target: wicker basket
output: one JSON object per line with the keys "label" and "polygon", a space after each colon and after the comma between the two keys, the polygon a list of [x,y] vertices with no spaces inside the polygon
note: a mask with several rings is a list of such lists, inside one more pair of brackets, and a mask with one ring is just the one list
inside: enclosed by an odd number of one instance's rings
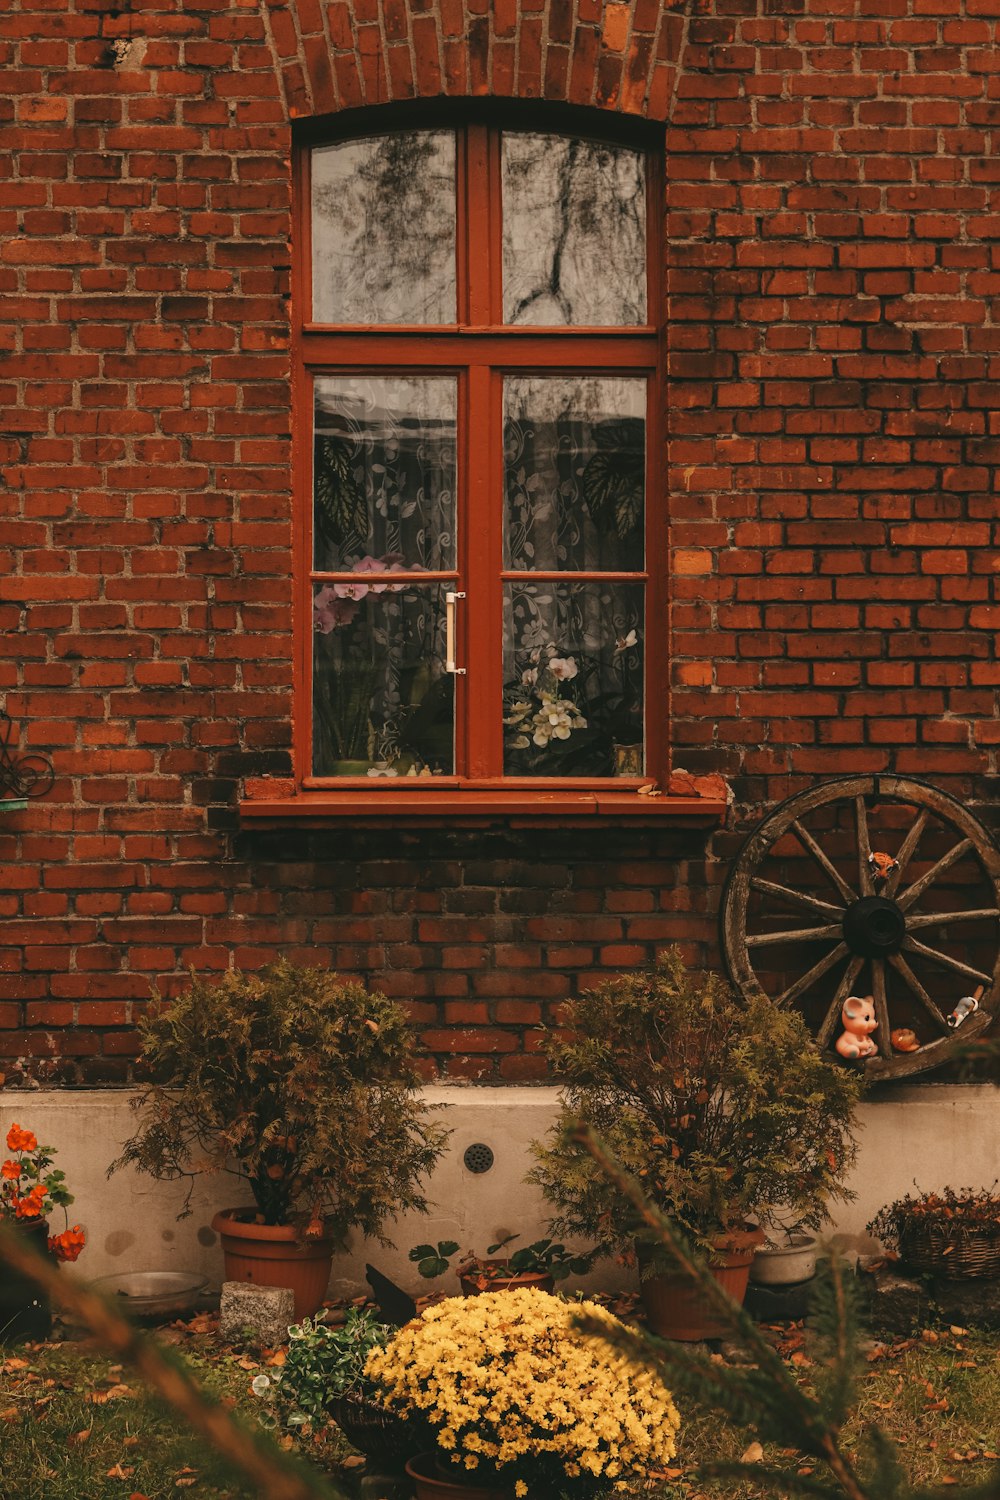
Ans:
{"label": "wicker basket", "polygon": [[909,1217],[897,1221],[900,1259],[912,1270],[952,1280],[956,1280],[1000,1275],[1000,1234],[994,1235],[980,1229],[964,1226],[957,1220],[946,1222],[916,1222]]}
{"label": "wicker basket", "polygon": [[427,1447],[427,1434],[420,1422],[403,1418],[398,1414],[362,1396],[343,1396],[330,1400],[326,1409],[352,1445],[368,1458],[393,1468],[402,1468],[406,1461]]}

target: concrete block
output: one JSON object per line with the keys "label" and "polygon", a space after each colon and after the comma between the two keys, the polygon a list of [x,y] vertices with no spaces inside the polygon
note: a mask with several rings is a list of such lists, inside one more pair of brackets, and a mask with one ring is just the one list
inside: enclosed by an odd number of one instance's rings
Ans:
{"label": "concrete block", "polygon": [[272,1346],[287,1343],[287,1328],[296,1321],[294,1314],[294,1291],[289,1288],[261,1286],[253,1283],[238,1281],[227,1281],[222,1284],[219,1333],[223,1340],[238,1341],[248,1338],[262,1345]]}

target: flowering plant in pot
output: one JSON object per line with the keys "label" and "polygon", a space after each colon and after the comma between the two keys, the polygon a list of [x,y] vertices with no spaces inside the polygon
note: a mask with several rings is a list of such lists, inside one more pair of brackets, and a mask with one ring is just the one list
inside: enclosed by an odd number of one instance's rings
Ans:
{"label": "flowering plant in pot", "polygon": [[[659,1208],[711,1258],[732,1296],[743,1297],[753,1251],[764,1232],[747,1227],[767,1213],[790,1208],[802,1226],[816,1228],[828,1217],[830,1202],[851,1197],[843,1182],[856,1154],[851,1132],[860,1081],[822,1058],[798,1015],[778,1010],[764,998],[744,1002],[717,975],[688,972],[678,949],[672,947],[650,969],[611,980],[561,1009],[561,1030],[548,1036],[546,1050],[564,1086],[560,1115],[550,1135],[532,1148],[537,1163],[529,1174],[553,1207],[552,1232],[588,1236],[602,1253],[634,1254],[634,1218],[628,1205],[571,1135],[579,1120],[598,1132]],[[680,1319],[668,1336],[705,1337],[706,1330],[687,1331],[682,1288],[663,1285],[672,1274],[668,1255],[637,1236],[644,1302],[651,1315],[663,1320],[668,1314],[657,1306],[660,1291],[681,1296]]]}
{"label": "flowering plant in pot", "polygon": [[[466,1251],[455,1267],[464,1293],[470,1295],[486,1291],[510,1290],[517,1286],[533,1286],[542,1291],[552,1291],[556,1282],[564,1280],[571,1274],[586,1274],[592,1268],[593,1256],[589,1253],[577,1253],[550,1239],[543,1239],[517,1249],[507,1256],[497,1256],[520,1236],[509,1234],[488,1247],[484,1257]],[[459,1247],[455,1241],[440,1241],[435,1245],[423,1244],[410,1249],[409,1260],[416,1263],[421,1277],[432,1279],[446,1272]]]}
{"label": "flowering plant in pot", "polygon": [[402,1008],[381,994],[322,970],[298,968],[284,961],[249,976],[232,969],[214,984],[193,975],[189,987],[167,1004],[157,995],[148,1016],[141,1022],[142,1056],[151,1079],[131,1101],[144,1118],[109,1171],[131,1165],[160,1179],[189,1178],[203,1171],[228,1172],[240,1179],[254,1206],[224,1211],[212,1223],[223,1235],[227,1277],[296,1288],[296,1317],[315,1313],[325,1293],[332,1255],[353,1228],[386,1244],[383,1221],[402,1210],[427,1208],[421,1184],[442,1151],[447,1134],[419,1095],[411,1032]]}
{"label": "flowering plant in pot", "polygon": [[608,1493],[615,1484],[662,1470],[674,1455],[679,1418],[655,1360],[623,1355],[613,1341],[625,1331],[609,1311],[591,1302],[570,1302],[530,1288],[481,1297],[445,1299],[402,1328],[384,1348],[373,1349],[364,1368],[388,1406],[406,1413],[432,1436],[432,1451],[407,1465],[419,1500],[510,1500],[549,1500],[558,1495],[588,1497]]}
{"label": "flowering plant in pot", "polygon": [[[13,1122],[7,1133],[6,1144],[9,1155],[0,1165],[0,1219],[33,1244],[36,1252],[60,1262],[75,1262],[85,1245],[85,1235],[79,1224],[69,1225],[68,1207],[75,1199],[66,1186],[64,1172],[53,1167],[54,1148],[40,1145],[34,1133]],[[48,1333],[52,1323],[47,1299],[28,1281],[8,1269],[0,1286],[0,1337],[12,1335],[42,1337]],[[61,1208],[64,1227],[55,1233],[51,1233],[50,1214]]]}

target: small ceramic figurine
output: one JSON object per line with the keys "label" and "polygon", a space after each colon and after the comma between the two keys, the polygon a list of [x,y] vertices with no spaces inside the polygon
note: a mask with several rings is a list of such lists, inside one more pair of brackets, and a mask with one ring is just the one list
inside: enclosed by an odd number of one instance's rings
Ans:
{"label": "small ceramic figurine", "polygon": [[875,882],[884,882],[892,872],[899,868],[898,861],[892,856],[883,852],[874,851],[869,853],[868,860]]}
{"label": "small ceramic figurine", "polygon": [[984,988],[981,984],[972,995],[968,995],[961,998],[947,1019],[950,1028],[956,1029],[973,1013],[979,1009],[979,1003]]}
{"label": "small ceramic figurine", "polygon": [[870,1034],[877,1028],[873,996],[863,998],[851,996],[844,1001],[841,1017],[844,1030],[834,1046],[841,1056],[852,1060],[869,1056],[877,1053],[877,1047]]}
{"label": "small ceramic figurine", "polygon": [[894,1050],[900,1052],[913,1052],[920,1049],[921,1044],[913,1030],[909,1028],[899,1028],[892,1031],[890,1035],[890,1041]]}

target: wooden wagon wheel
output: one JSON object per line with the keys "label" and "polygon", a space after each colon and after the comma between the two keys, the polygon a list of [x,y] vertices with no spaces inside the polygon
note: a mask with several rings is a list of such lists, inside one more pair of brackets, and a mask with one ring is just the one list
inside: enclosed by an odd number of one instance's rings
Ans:
{"label": "wooden wagon wheel", "polygon": [[[852,994],[874,997],[878,1054],[864,1061],[865,1076],[882,1079],[909,1076],[944,1063],[956,1047],[981,1034],[990,1025],[1000,992],[1000,854],[987,828],[954,798],[923,782],[892,776],[854,776],[827,782],[787,799],[761,822],[745,842],[728,876],[721,909],[722,951],[730,980],[746,996],[762,993],[777,1006],[798,1008],[820,1047],[832,1049],[839,1033],[842,1002]],[[979,990],[979,1006],[957,1025],[949,1017],[959,999]]]}

